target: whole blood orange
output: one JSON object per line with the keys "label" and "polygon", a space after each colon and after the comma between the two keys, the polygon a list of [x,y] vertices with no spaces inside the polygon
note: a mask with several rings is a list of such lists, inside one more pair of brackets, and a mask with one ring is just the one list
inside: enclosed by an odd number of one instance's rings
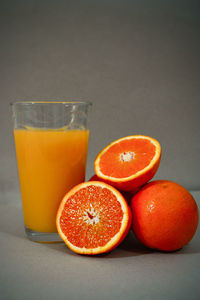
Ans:
{"label": "whole blood orange", "polygon": [[57,213],[56,223],[58,232],[60,236],[71,250],[80,254],[84,254],[93,255],[108,252],[114,249],[126,237],[131,225],[131,211],[124,198],[119,191],[103,182],[95,181],[91,181],[82,183],[76,186],[69,191],[62,200]]}
{"label": "whole blood orange", "polygon": [[135,135],[122,138],[115,141],[103,149],[97,156],[95,160],[94,165],[96,175],[104,181],[117,188],[124,191],[130,191],[135,189],[141,186],[150,180],[155,174],[159,166],[161,155],[161,147],[158,141],[153,138],[141,135]]}
{"label": "whole blood orange", "polygon": [[132,224],[133,230],[137,238],[145,245],[151,248],[166,251],[172,251],[180,249],[190,241],[194,235],[198,225],[198,207],[193,197],[185,188],[178,184],[170,181],[162,180],[153,181],[145,185],[131,200],[131,205],[133,216],[133,220]]}

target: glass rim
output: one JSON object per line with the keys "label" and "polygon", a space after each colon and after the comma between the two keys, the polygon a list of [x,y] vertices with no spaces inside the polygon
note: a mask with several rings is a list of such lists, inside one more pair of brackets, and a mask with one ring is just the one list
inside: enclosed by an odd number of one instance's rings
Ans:
{"label": "glass rim", "polygon": [[66,104],[71,105],[86,105],[91,106],[92,104],[92,102],[88,101],[59,101],[60,100],[56,101],[45,100],[41,101],[22,101],[10,102],[11,107],[12,106],[17,105],[29,105],[46,104],[63,104],[68,105]]}

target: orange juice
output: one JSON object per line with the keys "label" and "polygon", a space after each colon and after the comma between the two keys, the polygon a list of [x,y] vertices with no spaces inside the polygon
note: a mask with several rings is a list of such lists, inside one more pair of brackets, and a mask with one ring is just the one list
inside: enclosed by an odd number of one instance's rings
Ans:
{"label": "orange juice", "polygon": [[89,132],[88,130],[70,130],[66,131],[62,130],[42,129],[33,129],[29,130],[15,129],[14,133],[18,166],[21,191],[23,206],[25,225],[28,229],[41,232],[57,232],[55,220],[57,211],[59,204],[66,192],[70,190],[75,185],[85,180],[85,173]]}

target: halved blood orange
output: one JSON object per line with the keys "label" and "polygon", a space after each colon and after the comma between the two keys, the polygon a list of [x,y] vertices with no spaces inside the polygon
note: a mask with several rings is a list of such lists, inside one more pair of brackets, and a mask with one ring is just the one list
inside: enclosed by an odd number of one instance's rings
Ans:
{"label": "halved blood orange", "polygon": [[91,181],[82,183],[74,187],[66,194],[60,204],[57,214],[56,223],[58,232],[60,236],[69,248],[76,253],[91,255],[109,252],[119,245],[126,236],[130,228],[132,217],[130,209],[121,193],[111,186],[103,182],[95,181]]}
{"label": "halved blood orange", "polygon": [[[130,205],[131,201],[131,200],[136,193],[141,189],[139,188],[136,189],[131,191],[124,191],[120,190],[122,191],[119,190],[121,194],[122,194],[126,201],[127,201],[128,205]],[[95,173],[88,181],[101,181],[105,182],[103,180],[99,178]]]}
{"label": "halved blood orange", "polygon": [[94,163],[94,167],[96,175],[105,182],[106,182],[119,189],[125,191],[130,191],[135,189],[141,186],[153,178],[159,166],[161,155],[161,147],[158,141],[151,137],[140,135],[134,135],[121,138],[113,142],[102,150],[97,156]]}

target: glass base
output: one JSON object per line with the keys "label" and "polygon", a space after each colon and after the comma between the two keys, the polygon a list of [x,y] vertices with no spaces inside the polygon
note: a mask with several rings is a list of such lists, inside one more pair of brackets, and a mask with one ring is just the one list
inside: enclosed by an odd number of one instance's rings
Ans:
{"label": "glass base", "polygon": [[27,236],[31,241],[45,243],[54,243],[63,242],[58,233],[50,233],[34,231],[29,229],[25,226],[25,232]]}

